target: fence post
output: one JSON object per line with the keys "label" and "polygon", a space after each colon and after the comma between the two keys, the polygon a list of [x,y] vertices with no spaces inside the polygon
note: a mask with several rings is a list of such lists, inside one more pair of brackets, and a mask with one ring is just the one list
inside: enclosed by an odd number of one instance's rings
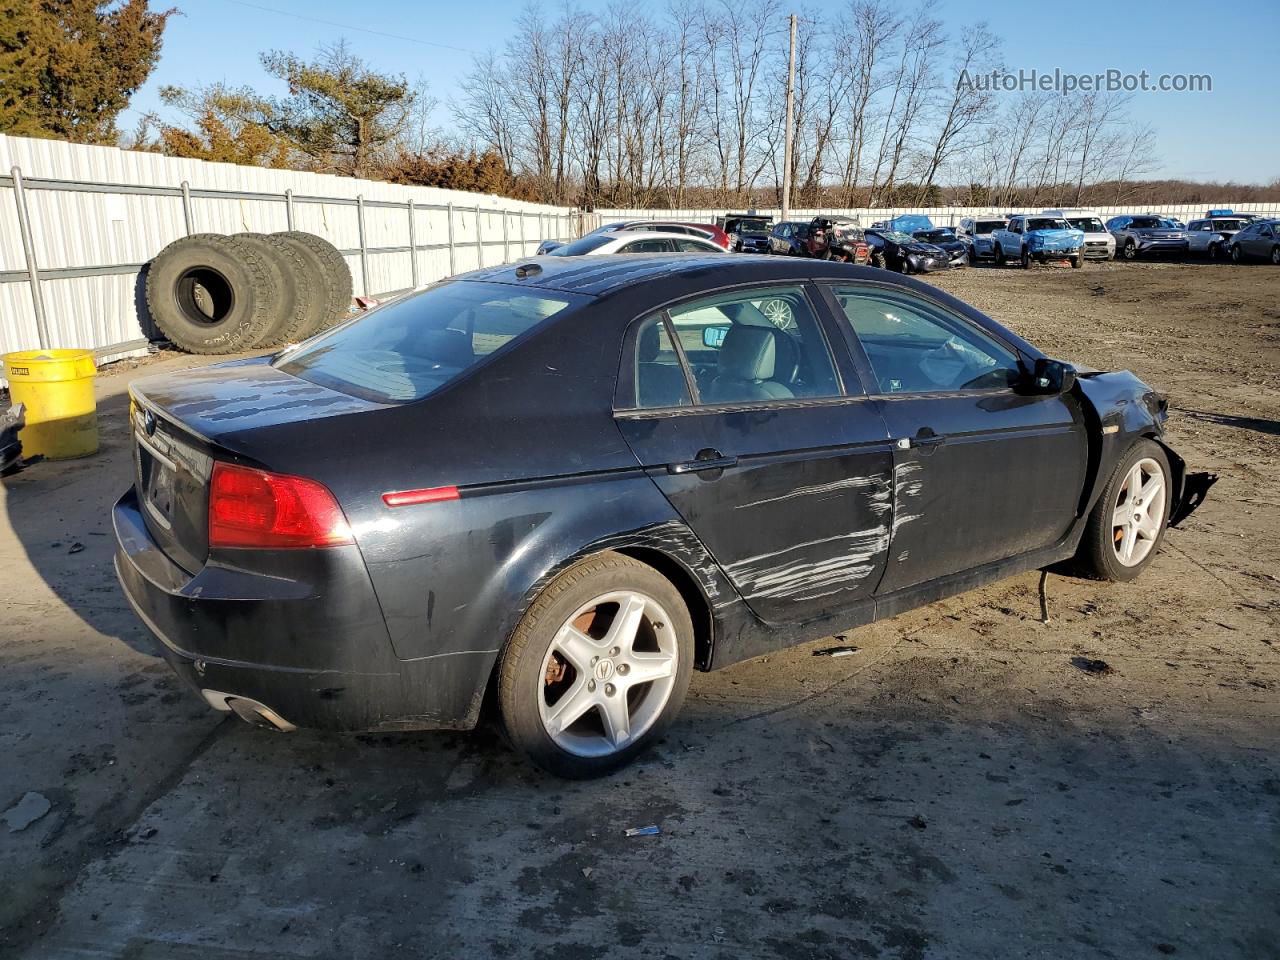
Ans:
{"label": "fence post", "polygon": [[481,212],[479,205],[476,205],[475,209],[476,223],[476,239],[477,261],[477,269],[484,267],[483,247],[480,216]]}
{"label": "fence post", "polygon": [[526,228],[526,211],[519,211],[520,233],[520,257],[522,258],[527,255]]}
{"label": "fence post", "polygon": [[183,210],[186,233],[189,236],[195,233],[193,212],[191,199],[189,182],[184,180],[181,184]]}
{"label": "fence post", "polygon": [[295,214],[293,200],[293,192],[291,188],[287,188],[284,193],[286,208],[287,229],[292,232],[295,228]]}
{"label": "fence post", "polygon": [[368,256],[365,215],[365,204],[363,194],[357,196],[358,226],[362,282],[363,286],[362,295],[366,297],[370,296],[370,289],[368,263]]}
{"label": "fence post", "polygon": [[409,222],[409,242],[411,262],[411,282],[415,290],[419,285],[419,268],[417,258],[416,229],[415,218],[416,220],[415,205],[413,199],[409,199],[407,206]]}
{"label": "fence post", "polygon": [[449,275],[452,276],[456,273],[455,256],[454,227],[453,204],[451,202],[447,204],[447,235],[449,262]]}
{"label": "fence post", "polygon": [[509,211],[505,210],[502,211],[503,221],[503,233],[504,255],[504,262],[509,262],[511,258],[510,255],[509,232]]}
{"label": "fence post", "polygon": [[15,202],[17,210],[21,238],[26,261],[37,331],[38,345],[40,349],[48,349],[51,345],[31,228],[20,168],[15,165],[11,170]]}

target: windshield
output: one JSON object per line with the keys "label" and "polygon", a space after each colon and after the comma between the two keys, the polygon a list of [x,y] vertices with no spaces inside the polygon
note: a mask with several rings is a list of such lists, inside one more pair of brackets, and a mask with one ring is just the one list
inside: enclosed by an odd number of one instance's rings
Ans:
{"label": "windshield", "polygon": [[618,238],[609,232],[602,234],[589,234],[577,240],[554,249],[543,255],[552,256],[576,256],[589,253],[614,241]]}
{"label": "windshield", "polygon": [[1068,217],[1068,223],[1074,228],[1087,233],[1099,233],[1106,231],[1100,219],[1095,217]]}
{"label": "windshield", "polygon": [[1026,229],[1029,231],[1044,230],[1072,229],[1066,220],[1061,218],[1032,218],[1027,221]]}
{"label": "windshield", "polygon": [[955,239],[953,232],[948,228],[940,228],[932,230],[920,231],[912,235],[918,240],[934,243],[947,242]]}
{"label": "windshield", "polygon": [[732,232],[745,233],[763,233],[768,231],[769,227],[768,221],[761,219],[751,219],[745,218],[735,221],[731,221],[727,228]]}
{"label": "windshield", "polygon": [[977,222],[974,227],[974,233],[981,234],[987,234],[1003,228],[1008,224],[1003,220],[987,220]]}
{"label": "windshield", "polygon": [[1154,217],[1133,217],[1129,226],[1134,229],[1151,229],[1171,226],[1170,222]]}
{"label": "windshield", "polygon": [[901,244],[911,243],[915,241],[915,238],[908,234],[899,231],[881,230],[876,233],[886,239]]}
{"label": "windshield", "polygon": [[625,221],[621,221],[604,224],[583,236],[592,236],[611,232],[625,228],[629,223]]}
{"label": "windshield", "polygon": [[274,362],[274,367],[294,376],[375,402],[400,403],[423,399],[517,337],[586,298],[555,292],[523,289],[504,284],[464,281],[446,282],[391,303],[345,323],[309,341]]}

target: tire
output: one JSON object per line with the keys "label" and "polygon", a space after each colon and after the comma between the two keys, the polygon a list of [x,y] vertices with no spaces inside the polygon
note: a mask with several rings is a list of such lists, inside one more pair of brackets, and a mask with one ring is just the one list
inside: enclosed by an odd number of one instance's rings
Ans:
{"label": "tire", "polygon": [[349,316],[353,292],[353,281],[349,267],[340,251],[331,243],[316,235],[301,231],[287,231],[275,235],[286,238],[291,238],[309,247],[322,262],[326,297],[322,323],[318,330],[324,329]]}
{"label": "tire", "polygon": [[1238,265],[1242,263],[1244,259],[1239,245],[1237,243],[1231,247],[1231,262]]}
{"label": "tire", "polygon": [[[1172,502],[1172,475],[1167,457],[1160,445],[1149,439],[1142,439],[1133,445],[1117,466],[1089,518],[1076,558],[1077,569],[1083,574],[1099,580],[1126,581],[1136,578],[1150,563],[1158,551],[1166,531]],[[1142,465],[1142,484],[1148,483],[1158,469],[1163,485],[1155,515],[1148,513],[1151,497],[1144,503],[1134,500],[1129,493],[1134,481],[1134,469]],[[1116,525],[1126,503],[1137,503],[1148,533]],[[1134,547],[1127,562],[1122,556],[1129,536],[1134,538]]]}
{"label": "tire", "polygon": [[257,245],[264,257],[273,259],[279,272],[280,301],[276,319],[271,332],[261,345],[266,346],[278,346],[301,339],[297,333],[313,322],[312,300],[315,296],[314,289],[309,282],[305,263],[288,242],[275,236],[255,233],[240,233],[235,238],[251,245]]}
{"label": "tire", "polygon": [[1213,243],[1208,246],[1207,251],[1207,257],[1209,261],[1214,262],[1222,259],[1221,244],[1217,243]]}
{"label": "tire", "polygon": [[1084,263],[1084,257],[1083,252],[1078,252],[1077,255],[1070,260],[1071,268],[1074,269],[1079,269],[1083,267]]}
{"label": "tire", "polygon": [[1132,261],[1136,260],[1138,255],[1136,243],[1131,239],[1126,241],[1122,249],[1123,257],[1125,260]]}
{"label": "tire", "polygon": [[1270,262],[1274,265],[1280,266],[1280,245],[1276,246],[1273,246],[1270,256]]}
{"label": "tire", "polygon": [[[688,688],[695,648],[691,618],[678,590],[653,568],[618,553],[606,552],[584,559],[563,572],[534,601],[509,640],[498,664],[498,702],[502,725],[511,744],[535,764],[560,777],[582,779],[604,775],[622,767],[659,739],[678,713]],[[610,647],[616,612],[639,597],[638,629],[632,639],[638,647],[610,656],[611,651],[631,645],[625,638]],[[613,739],[605,710],[609,704],[626,709],[629,723],[644,724],[639,732]],[[670,674],[628,687],[622,678],[642,669],[659,670],[664,663]],[[558,730],[555,709],[568,704],[582,712],[565,727]],[[577,651],[571,655],[561,653],[561,643]]]}
{"label": "tire", "polygon": [[309,292],[306,320],[292,333],[291,341],[301,341],[320,331],[330,320],[329,303],[330,294],[326,278],[326,263],[312,247],[290,234],[273,234],[272,236],[288,246],[294,257],[294,265],[302,283]]}
{"label": "tire", "polygon": [[1020,259],[1021,265],[1024,270],[1031,268],[1031,257],[1028,250],[1024,247],[1021,252]]}
{"label": "tire", "polygon": [[999,244],[996,244],[994,250],[993,258],[996,267],[1002,268],[1006,266],[1007,262],[1002,248]]}
{"label": "tire", "polygon": [[220,355],[253,349],[269,338],[280,308],[281,293],[278,278],[280,270],[273,257],[264,256],[259,246],[219,234],[195,234],[170,243],[153,260],[148,268],[145,288],[148,309],[159,330],[178,348],[194,354]]}

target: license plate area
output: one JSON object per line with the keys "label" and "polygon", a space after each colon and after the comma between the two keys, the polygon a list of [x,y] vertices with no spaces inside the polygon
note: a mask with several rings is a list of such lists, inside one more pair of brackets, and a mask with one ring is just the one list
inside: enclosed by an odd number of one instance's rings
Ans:
{"label": "license plate area", "polygon": [[137,447],[140,490],[144,504],[150,514],[167,529],[171,527],[175,510],[176,494],[176,464],[143,438],[139,436]]}

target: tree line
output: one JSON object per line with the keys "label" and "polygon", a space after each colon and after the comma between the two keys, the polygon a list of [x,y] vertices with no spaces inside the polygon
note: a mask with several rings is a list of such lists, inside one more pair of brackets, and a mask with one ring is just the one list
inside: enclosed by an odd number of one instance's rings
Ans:
{"label": "tree line", "polygon": [[[126,146],[176,156],[472,190],[583,208],[775,206],[781,197],[788,44],[788,16],[767,0],[697,0],[658,11],[618,0],[598,9],[530,4],[502,49],[476,57],[448,107],[454,127],[441,131],[428,121],[437,106],[425,86],[375,68],[338,41],[307,58],[282,50],[261,53],[261,65],[288,93],[272,97],[251,86],[164,87],[159,96],[180,121],[149,114],[127,135],[115,123],[159,59],[164,28],[173,11],[155,12],[145,0],[0,0],[0,131]],[[885,0],[848,0],[801,14],[795,51],[793,201],[795,207],[1078,204],[1193,202],[1230,193],[1234,199],[1280,199],[1280,180],[1264,188],[1161,181],[1159,198],[1146,178],[1158,163],[1154,130],[1131,119],[1126,96],[1101,93],[996,93],[956,81],[1003,67],[1001,41],[984,22],[949,31],[926,4],[913,8]]]}

